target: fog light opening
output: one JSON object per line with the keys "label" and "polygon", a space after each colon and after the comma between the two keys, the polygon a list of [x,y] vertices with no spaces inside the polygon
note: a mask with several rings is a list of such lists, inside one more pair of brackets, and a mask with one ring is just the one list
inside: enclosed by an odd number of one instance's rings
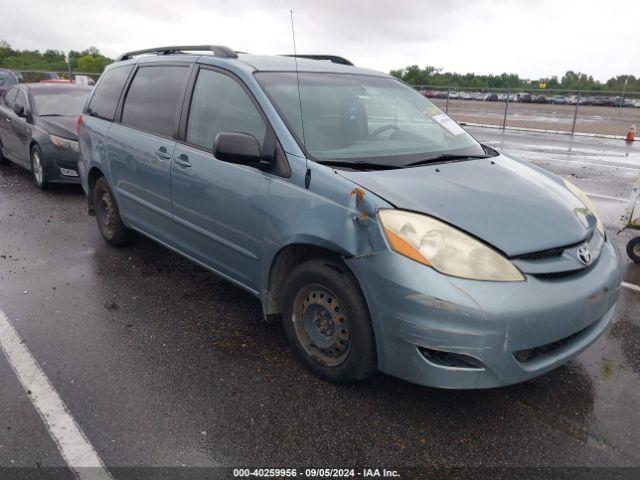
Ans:
{"label": "fog light opening", "polygon": [[422,355],[430,362],[438,366],[453,368],[480,370],[485,368],[481,361],[469,355],[461,354],[422,347],[418,347]]}

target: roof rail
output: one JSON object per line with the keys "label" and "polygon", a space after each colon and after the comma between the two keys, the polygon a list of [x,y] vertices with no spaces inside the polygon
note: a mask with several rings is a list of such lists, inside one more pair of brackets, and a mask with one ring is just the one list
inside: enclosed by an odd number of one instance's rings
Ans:
{"label": "roof rail", "polygon": [[322,60],[329,61],[333,63],[351,66],[355,66],[352,62],[343,57],[333,55],[299,54],[296,55],[292,54],[286,54],[281,56],[301,58],[316,60]]}
{"label": "roof rail", "polygon": [[175,53],[179,53],[191,51],[203,51],[212,52],[215,57],[226,58],[239,58],[236,52],[228,47],[216,45],[198,45],[196,46],[176,46],[160,47],[127,52],[117,57],[115,61],[122,61],[130,59],[137,55],[148,54],[166,55]]}

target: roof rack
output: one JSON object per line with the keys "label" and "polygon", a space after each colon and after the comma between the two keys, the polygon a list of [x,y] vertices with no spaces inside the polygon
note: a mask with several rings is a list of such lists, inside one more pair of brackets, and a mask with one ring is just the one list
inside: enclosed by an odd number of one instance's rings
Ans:
{"label": "roof rack", "polygon": [[333,55],[329,55],[303,54],[296,54],[298,55],[290,54],[281,55],[283,56],[301,58],[316,60],[322,60],[329,61],[333,63],[351,66],[355,66],[352,62],[343,57]]}
{"label": "roof rack", "polygon": [[117,57],[115,61],[122,61],[130,59],[138,55],[149,54],[166,55],[191,51],[203,51],[212,52],[215,57],[226,58],[239,58],[236,52],[228,47],[217,45],[199,45],[197,46],[176,46],[160,47],[127,52]]}

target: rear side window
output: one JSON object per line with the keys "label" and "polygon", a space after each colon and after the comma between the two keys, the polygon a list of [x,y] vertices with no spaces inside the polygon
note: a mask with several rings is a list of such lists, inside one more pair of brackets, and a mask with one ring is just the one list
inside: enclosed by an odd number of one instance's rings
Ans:
{"label": "rear side window", "polygon": [[111,69],[104,73],[99,81],[90,103],[88,113],[93,116],[96,116],[111,121],[113,120],[119,99],[132,66],[124,67]]}
{"label": "rear side window", "polygon": [[131,127],[167,137],[173,137],[175,121],[189,70],[186,66],[150,66],[139,68],[129,88],[124,104],[121,123]]}
{"label": "rear side window", "polygon": [[262,145],[267,129],[262,117],[245,91],[238,83],[228,76],[218,72],[209,70],[200,70],[191,103],[187,129],[187,142],[204,148],[208,150],[212,149],[215,137],[220,132],[235,132],[252,134]]}

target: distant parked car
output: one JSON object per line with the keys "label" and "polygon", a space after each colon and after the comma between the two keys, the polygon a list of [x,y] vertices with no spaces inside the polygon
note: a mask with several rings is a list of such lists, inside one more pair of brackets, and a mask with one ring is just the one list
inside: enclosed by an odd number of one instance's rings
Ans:
{"label": "distant parked car", "polygon": [[39,188],[46,189],[50,182],[69,183],[79,183],[78,168],[78,157],[79,153],[76,130],[76,121],[92,88],[67,84],[32,83],[15,85],[7,91],[0,105],[0,162],[7,159],[31,171],[35,183]]}
{"label": "distant parked car", "polygon": [[544,104],[548,103],[547,97],[543,95],[538,95],[533,99],[533,103]]}
{"label": "distant parked car", "polygon": [[531,103],[533,100],[533,96],[529,93],[524,92],[516,94],[516,100],[514,101],[525,103]]}
{"label": "distant parked car", "polygon": [[608,98],[603,96],[597,96],[593,98],[592,105],[597,106],[606,106],[608,103]]}
{"label": "distant parked car", "polygon": [[448,94],[448,92],[446,91],[435,91],[433,95],[434,98],[447,98]]}
{"label": "distant parked car", "polygon": [[461,92],[459,97],[460,99],[469,100],[473,99],[473,97],[471,93],[467,92]]}
{"label": "distant parked car", "polygon": [[556,104],[567,104],[567,99],[565,96],[561,95],[554,95],[551,100],[551,103]]}
{"label": "distant parked car", "polygon": [[451,93],[450,91],[449,98],[452,99],[458,99],[459,97],[459,92],[453,91]]}
{"label": "distant parked car", "polygon": [[472,94],[473,100],[483,100],[484,94],[480,92],[475,92]]}
{"label": "distant parked car", "polygon": [[624,105],[624,100],[619,96],[612,96],[608,98],[607,105],[615,107],[623,107]]}
{"label": "distant parked car", "polygon": [[10,88],[20,82],[20,78],[14,71],[4,69],[0,69],[0,97]]}
{"label": "distant parked car", "polygon": [[430,90],[423,90],[420,92],[424,97],[428,98],[432,98],[434,96],[432,91]]}
{"label": "distant parked car", "polygon": [[486,101],[498,101],[498,95],[495,93],[488,93],[484,95],[483,100]]}

